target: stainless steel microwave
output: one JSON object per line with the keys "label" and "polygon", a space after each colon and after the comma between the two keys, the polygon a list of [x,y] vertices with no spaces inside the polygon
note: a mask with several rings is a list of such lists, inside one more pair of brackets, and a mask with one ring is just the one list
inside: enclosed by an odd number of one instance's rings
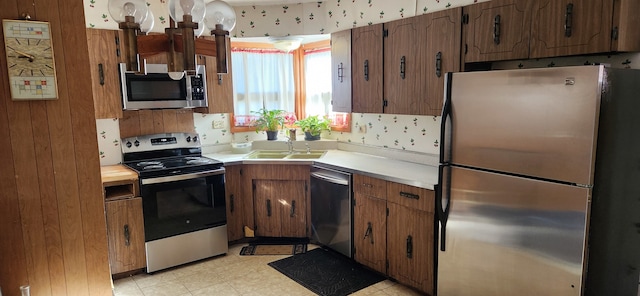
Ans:
{"label": "stainless steel microwave", "polygon": [[143,75],[126,71],[126,64],[120,63],[120,78],[123,106],[123,110],[154,109],[188,108],[203,107],[207,107],[206,80],[205,65],[200,65],[196,66],[196,75],[183,75],[182,78],[175,80],[171,78],[167,70],[167,64],[146,64],[147,74]]}

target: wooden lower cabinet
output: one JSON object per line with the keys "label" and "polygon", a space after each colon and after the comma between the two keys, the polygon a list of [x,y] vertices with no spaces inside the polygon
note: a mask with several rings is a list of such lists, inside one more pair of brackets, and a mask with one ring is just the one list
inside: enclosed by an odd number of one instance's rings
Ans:
{"label": "wooden lower cabinet", "polygon": [[106,211],[107,229],[109,253],[109,261],[112,274],[116,274],[141,269],[146,267],[146,262],[142,201],[140,197],[126,199],[109,201],[105,202]]}
{"label": "wooden lower cabinet", "polygon": [[254,229],[255,236],[272,237],[308,237],[309,211],[307,204],[309,197],[309,165],[280,165],[252,164],[244,166],[243,183],[250,191],[247,196],[251,197],[251,203],[245,203],[245,224]]}
{"label": "wooden lower cabinet", "polygon": [[387,275],[401,283],[419,290],[429,295],[434,295],[434,233],[435,219],[434,215],[435,205],[434,191],[355,174],[353,178],[354,198],[354,260],[372,269]]}
{"label": "wooden lower cabinet", "polygon": [[228,240],[231,241],[235,241],[244,238],[243,225],[244,227],[243,216],[245,215],[244,206],[243,207],[245,195],[243,191],[243,166],[240,165],[225,166],[225,184],[227,224]]}
{"label": "wooden lower cabinet", "polygon": [[388,275],[400,282],[416,288],[430,295],[434,294],[434,260],[433,256],[434,248],[434,237],[433,232],[434,214],[410,208],[389,202],[388,204],[389,214],[387,218],[387,259],[389,263],[388,270]]}
{"label": "wooden lower cabinet", "polygon": [[354,200],[356,201],[354,207],[354,231],[353,235],[355,251],[354,254],[354,259],[358,262],[371,268],[381,273],[386,273],[387,224],[386,210],[387,204],[386,200],[376,198],[360,193],[354,193]]}

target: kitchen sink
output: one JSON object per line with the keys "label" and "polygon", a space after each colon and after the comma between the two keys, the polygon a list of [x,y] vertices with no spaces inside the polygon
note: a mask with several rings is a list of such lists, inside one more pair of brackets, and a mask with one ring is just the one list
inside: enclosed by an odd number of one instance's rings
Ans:
{"label": "kitchen sink", "polygon": [[244,159],[316,159],[320,158],[326,154],[327,150],[311,150],[308,152],[305,150],[295,150],[290,154],[288,150],[257,150],[244,157]]}

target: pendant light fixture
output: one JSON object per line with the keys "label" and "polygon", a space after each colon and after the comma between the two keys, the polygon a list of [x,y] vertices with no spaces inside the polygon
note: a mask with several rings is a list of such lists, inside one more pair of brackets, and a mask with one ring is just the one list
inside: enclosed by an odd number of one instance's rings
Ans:
{"label": "pendant light fixture", "polygon": [[[168,56],[168,67],[170,72],[184,72],[194,75],[196,66],[196,54],[216,57],[218,67],[217,72],[222,74],[227,73],[226,37],[235,25],[236,18],[234,9],[223,1],[216,0],[205,5],[204,0],[168,0],[168,6],[169,14],[171,18],[170,27],[165,29],[165,34],[146,34],[153,25],[153,14],[150,26],[147,20],[150,13],[145,0],[109,0],[109,13],[114,20],[119,23],[119,28],[123,30],[125,37],[124,44],[127,54],[127,71],[141,72],[140,57],[144,58],[148,56],[165,52]],[[210,33],[215,36],[215,41],[196,38],[206,30],[205,24],[211,29]],[[206,18],[206,14],[211,14],[210,18]],[[182,61],[178,60],[181,52]],[[174,22],[178,26],[174,28]]]}

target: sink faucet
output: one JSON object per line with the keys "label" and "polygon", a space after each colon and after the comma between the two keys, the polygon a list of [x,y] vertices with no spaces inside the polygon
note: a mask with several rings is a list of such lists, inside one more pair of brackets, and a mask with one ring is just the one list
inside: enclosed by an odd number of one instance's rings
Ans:
{"label": "sink faucet", "polygon": [[290,137],[287,137],[288,153],[289,154],[293,154],[293,142]]}

